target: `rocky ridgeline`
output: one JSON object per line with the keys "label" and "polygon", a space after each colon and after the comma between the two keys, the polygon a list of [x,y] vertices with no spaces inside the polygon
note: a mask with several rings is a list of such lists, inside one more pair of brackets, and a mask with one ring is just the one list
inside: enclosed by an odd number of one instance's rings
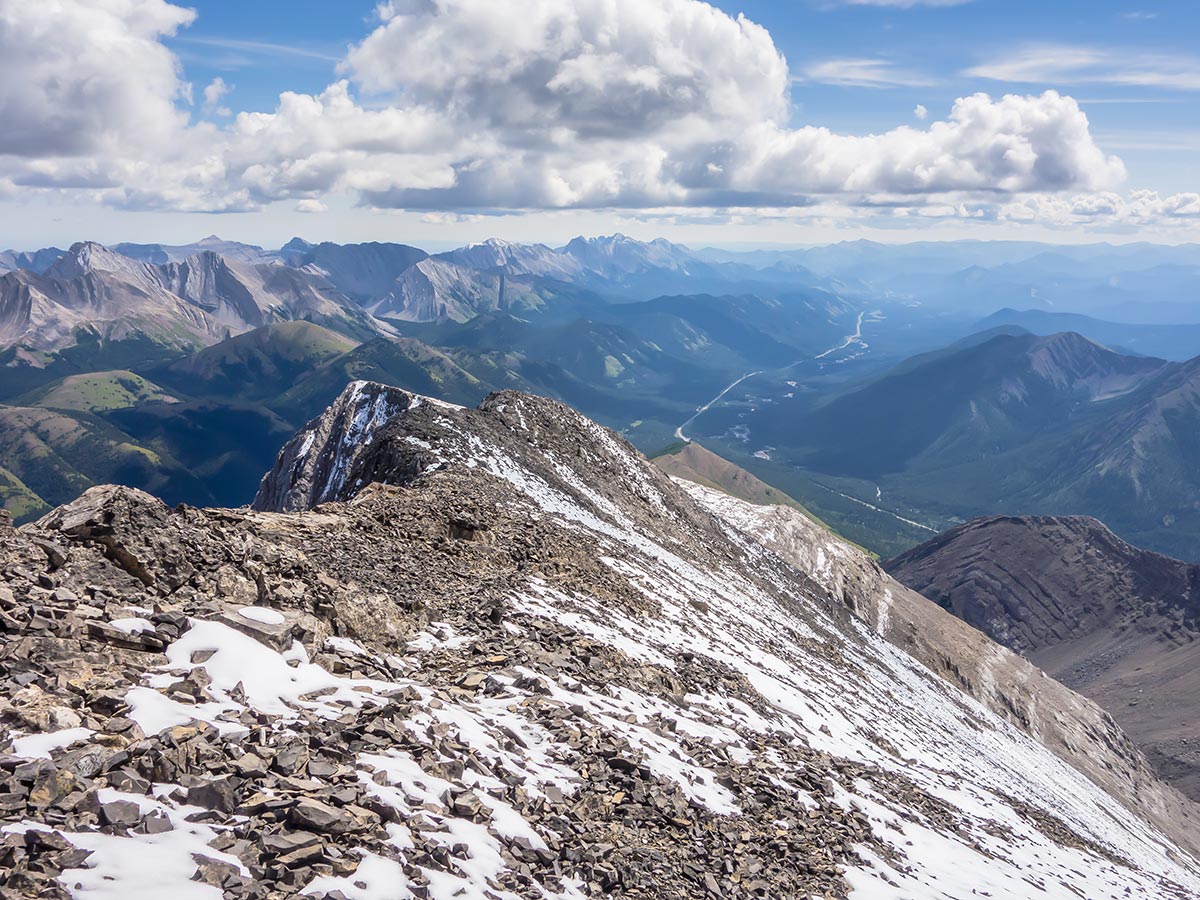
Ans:
{"label": "rocky ridgeline", "polygon": [[[13,897],[179,897],[472,898],[1027,897],[1195,897],[1200,870],[1189,853],[1192,807],[1159,784],[1143,781],[1140,799],[1103,790],[1024,731],[882,639],[820,564],[807,573],[757,541],[711,498],[693,497],[614,436],[559,404],[504,392],[467,411],[360,382],[286,446],[251,510],[172,509],[129,488],[98,488],[22,530],[0,523],[0,722],[0,892]],[[1141,764],[1108,736],[1081,729],[1077,752],[1097,754],[1133,782]]]}
{"label": "rocky ridgeline", "polygon": [[888,569],[939,604],[1006,645],[1028,654],[1093,635],[1099,630],[1139,627],[1174,642],[1191,641],[1200,631],[1200,566],[1130,546],[1096,519],[1083,516],[987,516],[966,522],[887,562]]}
{"label": "rocky ridgeline", "polygon": [[[640,750],[604,721],[618,711],[556,697],[542,671],[578,686],[578,678],[684,698],[680,675],[635,669],[610,649],[568,628],[485,602],[473,610],[436,603],[436,590],[464,591],[435,573],[415,596],[373,619],[385,599],[334,579],[322,564],[312,579],[279,579],[279,571],[311,572],[300,553],[260,555],[252,517],[192,510],[169,512],[150,497],[124,489],[97,489],[45,524],[57,539],[6,540],[5,570],[19,581],[1,594],[8,636],[2,662],[13,683],[5,713],[19,736],[0,765],[6,782],[0,805],[13,827],[3,845],[6,888],[52,896],[114,876],[128,888],[138,880],[137,853],[178,856],[179,874],[234,896],[285,896],[366,867],[383,886],[403,884],[416,897],[490,882],[497,896],[577,896],[597,890],[656,896],[668,878],[721,894],[710,860],[735,861],[729,895],[820,895],[842,884],[837,867],[851,857],[853,842],[871,840],[865,820],[833,803],[829,775],[855,779],[862,768],[764,735],[763,741],[807,770],[802,784],[818,801],[797,820],[789,791],[732,763],[710,737],[679,732],[670,707],[651,711],[637,731],[710,765],[720,781],[752,798],[757,815],[730,830],[668,779],[655,779]],[[403,523],[420,532],[425,510],[405,516],[392,492],[374,491],[334,523],[310,515],[297,520],[303,543],[331,524]],[[551,735],[574,765],[528,763],[520,756]],[[275,660],[313,691],[249,683]],[[332,598],[317,614],[262,605],[321,591]],[[111,850],[117,836],[133,841],[120,874],[120,860],[97,860],[97,869],[58,877]],[[687,682],[721,684],[735,676],[691,659]],[[223,541],[251,551],[249,569],[223,564]],[[333,630],[406,654],[375,653]],[[164,594],[175,595],[187,611],[162,612]],[[146,555],[171,547],[187,552],[186,560]],[[153,683],[166,711],[137,693]],[[435,532],[419,539],[431,547],[454,548]],[[463,733],[467,724],[490,731],[476,744]],[[490,710],[517,705],[510,724]],[[296,643],[321,648],[310,663]],[[160,836],[180,832],[178,851]]]}

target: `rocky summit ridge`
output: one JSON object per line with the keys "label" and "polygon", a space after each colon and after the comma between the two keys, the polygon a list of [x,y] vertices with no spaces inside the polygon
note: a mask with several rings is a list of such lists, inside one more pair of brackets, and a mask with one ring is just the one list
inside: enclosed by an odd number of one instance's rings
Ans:
{"label": "rocky summit ridge", "polygon": [[559,403],[512,392],[495,393],[473,410],[360,381],[287,443],[249,510],[170,508],[138,490],[101,486],[22,529],[0,526],[0,822],[0,890],[17,897],[323,897],[329,900],[633,897],[676,898],[1188,898],[1200,892],[1195,807],[1158,780],[1108,716],[1064,687],[1035,691],[1037,671],[974,631],[969,657],[933,634],[928,604],[795,509],[751,504],[665,476],[620,438]]}

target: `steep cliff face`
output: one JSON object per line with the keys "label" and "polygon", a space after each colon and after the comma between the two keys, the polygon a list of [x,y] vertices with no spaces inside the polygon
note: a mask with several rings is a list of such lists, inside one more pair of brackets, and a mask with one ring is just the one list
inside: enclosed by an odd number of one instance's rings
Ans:
{"label": "steep cliff face", "polygon": [[317,323],[351,337],[364,338],[393,333],[390,328],[357,308],[351,299],[339,291],[321,274],[271,263],[251,264],[229,260],[212,252],[203,252],[179,262],[156,267],[153,273],[163,287],[209,314],[237,333],[269,323],[299,320]]}
{"label": "steep cliff face", "polygon": [[238,278],[226,260],[213,252],[205,252],[180,262],[166,264],[155,270],[155,275],[165,289],[202,309],[217,320],[241,330],[260,326],[267,321],[265,311],[259,301],[242,280]]}
{"label": "steep cliff face", "polygon": [[[252,504],[257,510],[294,511],[307,509],[327,500],[347,499],[365,485],[354,464],[373,450],[376,433],[405,414],[414,415],[422,406],[437,407],[436,403],[396,388],[367,382],[353,382],[321,416],[311,422],[283,448],[271,472],[266,475]],[[397,458],[392,480],[410,480],[420,472],[420,463],[413,450],[413,463],[406,468]]]}
{"label": "steep cliff face", "polygon": [[1135,547],[1120,539],[1099,521],[1083,516],[993,516],[973,520],[938,536],[885,564],[888,569],[914,588],[966,621],[1020,652],[1032,653],[1105,630],[1120,632],[1140,629],[1157,632],[1165,640],[1185,640],[1200,629],[1200,567]]}
{"label": "steep cliff face", "polygon": [[32,323],[33,297],[29,286],[10,274],[0,275],[0,343],[6,344],[18,340],[28,332]]}
{"label": "steep cliff face", "polygon": [[371,242],[362,244],[341,245],[327,242],[316,245],[307,245],[297,248],[298,254],[291,260],[293,264],[330,279],[358,303],[366,304],[386,294],[399,276],[406,270],[427,258],[428,254],[417,248],[401,244]]}
{"label": "steep cliff face", "polygon": [[1075,516],[998,516],[976,519],[936,537],[886,564],[895,577],[1004,645],[1022,653],[1060,681],[1101,703],[1147,752],[1161,773],[1193,796],[1200,796],[1200,747],[1189,740],[1200,703],[1200,650],[1200,567],[1131,546],[1093,518]]}
{"label": "steep cliff face", "polygon": [[410,267],[397,277],[386,294],[374,301],[369,308],[374,315],[415,322],[466,321],[483,311],[499,308],[502,279],[498,273],[484,273],[437,258],[428,258]]}
{"label": "steep cliff face", "polygon": [[124,257],[90,241],[77,244],[40,274],[24,269],[5,274],[0,294],[26,297],[25,327],[9,327],[0,338],[4,345],[17,345],[37,351],[54,351],[76,344],[79,330],[104,340],[120,340],[132,337],[144,337],[171,348],[192,349],[214,343],[226,334],[228,329],[201,309],[172,294],[160,284],[155,267]]}
{"label": "steep cliff face", "polygon": [[[757,508],[674,483],[618,437],[558,403],[505,391],[468,410],[359,382],[286,445],[251,511],[170,509],[135,491],[98,488],[26,529],[0,533],[5,639],[0,675],[30,690],[3,710],[16,763],[0,812],[24,853],[13,873],[33,884],[128,886],[130,851],[152,854],[163,893],[193,884],[217,885],[234,896],[341,893],[347,897],[717,897],[1026,898],[1033,887],[1045,898],[1189,897],[1200,891],[1192,805],[1145,773],[1145,764],[1092,705],[1061,688],[1038,695],[1045,718],[1002,714],[882,637],[911,620],[883,573],[826,534],[795,532],[776,550],[748,524]],[[1004,696],[1007,653],[978,634],[979,648],[995,654],[993,695]],[[1037,732],[1057,717],[1061,746]]]}
{"label": "steep cliff face", "polygon": [[454,261],[458,254],[452,253],[425,259],[405,270],[384,293],[374,298],[366,307],[376,317],[414,322],[467,322],[479,316],[499,311],[521,316],[534,316],[551,313],[567,320],[594,306],[596,299],[594,295],[552,277],[510,270],[510,267],[478,269]]}

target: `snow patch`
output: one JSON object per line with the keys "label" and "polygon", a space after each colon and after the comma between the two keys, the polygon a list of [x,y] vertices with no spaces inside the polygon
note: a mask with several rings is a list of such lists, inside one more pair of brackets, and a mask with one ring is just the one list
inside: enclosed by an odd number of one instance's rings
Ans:
{"label": "snow patch", "polygon": [[124,618],[114,619],[108,622],[109,625],[118,630],[131,635],[146,632],[154,632],[155,628],[154,624],[145,618],[137,617]]}
{"label": "snow patch", "polygon": [[13,742],[12,754],[23,759],[52,759],[52,751],[67,748],[87,740],[95,733],[92,729],[77,727],[52,732],[33,734],[16,737]]}
{"label": "snow patch", "polygon": [[286,620],[283,614],[275,610],[259,606],[249,606],[238,609],[238,615],[246,619],[270,626],[276,626],[284,624]]}
{"label": "snow patch", "polygon": [[[143,813],[158,812],[166,816],[173,826],[172,830],[153,835],[131,834],[125,836],[95,832],[58,832],[79,848],[92,851],[82,868],[65,870],[58,880],[76,896],[88,900],[162,900],[165,896],[177,900],[219,900],[223,895],[221,889],[190,880],[197,866],[195,857],[202,856],[231,865],[244,875],[250,874],[240,860],[208,845],[219,835],[219,828],[188,820],[189,816],[204,813],[200,807],[174,804],[170,801],[103,788],[98,793],[100,802],[127,801],[137,804]],[[5,834],[55,830],[36,822],[22,822],[0,829]]]}

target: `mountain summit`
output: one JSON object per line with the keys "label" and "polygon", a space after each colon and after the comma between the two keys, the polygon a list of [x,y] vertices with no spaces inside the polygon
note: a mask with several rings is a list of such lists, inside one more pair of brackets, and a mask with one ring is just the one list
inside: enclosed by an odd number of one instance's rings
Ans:
{"label": "mountain summit", "polygon": [[[532,591],[540,608],[569,600],[580,627],[639,658],[690,652],[721,661],[765,694],[742,698],[753,705],[766,701],[773,717],[833,754],[891,770],[898,760],[874,753],[868,734],[886,734],[889,743],[910,748],[899,757],[921,759],[928,734],[950,727],[937,711],[953,695],[1010,720],[1001,729],[1024,728],[1139,809],[1150,791],[1191,817],[1154,782],[1145,763],[1102,712],[1064,689],[1052,688],[1036,670],[1006,651],[964,633],[941,644],[913,643],[909,627],[931,635],[956,633],[935,607],[886,578],[857,550],[833,538],[799,511],[784,507],[759,507],[698,487],[685,490],[652,468],[628,445],[561,404],[513,392],[495,393],[476,409],[453,407],[380,385],[356,383],[323,415],[298,432],[265,479],[254,506],[261,510],[314,510],[322,516],[363,494],[386,492],[404,504],[431,493],[447,500],[447,535],[461,544],[504,556],[518,536],[519,509],[528,508],[544,538],[563,527],[563,549],[519,550],[515,571],[548,582]],[[872,672],[871,700],[839,698],[838,656]],[[774,644],[766,636],[777,628],[795,628],[839,649],[818,654],[805,639]],[[567,572],[587,558],[612,559],[617,582],[603,568],[586,577],[586,589]],[[821,714],[809,721],[799,708],[838,710],[843,719],[828,747]],[[959,763],[989,784],[989,766],[1006,767],[1010,762],[969,756]],[[942,673],[942,681],[906,654],[897,658],[884,636]],[[906,777],[931,785],[921,763],[899,764]],[[960,754],[973,740],[947,736],[945,745]],[[760,658],[774,659],[792,675],[758,668]],[[991,679],[991,692],[976,692],[977,679]],[[774,525],[757,528],[760,516],[774,516]],[[770,535],[765,556],[758,534]],[[613,598],[597,605],[594,591]],[[792,535],[787,544],[773,543],[785,532]],[[912,686],[897,695],[897,679]],[[783,699],[792,690],[801,707]],[[632,576],[634,594],[621,584]]]}
{"label": "mountain summit", "polygon": [[995,896],[1027,897],[1030,883],[1051,900],[1185,897],[1200,892],[1194,806],[1155,778],[1139,753],[1101,710],[888,578],[873,562],[788,506],[761,507],[667,477],[619,437],[558,402],[504,390],[469,410],[370,382],[357,382],[286,444],[251,510],[172,509],[133,489],[99,487],[23,529],[0,528],[0,676],[6,680],[0,788],[9,889],[55,896],[61,884],[129,891],[151,863],[163,894],[214,886],[234,897],[287,891],[319,896],[554,897],[842,896],[976,898],[982,885]]}

